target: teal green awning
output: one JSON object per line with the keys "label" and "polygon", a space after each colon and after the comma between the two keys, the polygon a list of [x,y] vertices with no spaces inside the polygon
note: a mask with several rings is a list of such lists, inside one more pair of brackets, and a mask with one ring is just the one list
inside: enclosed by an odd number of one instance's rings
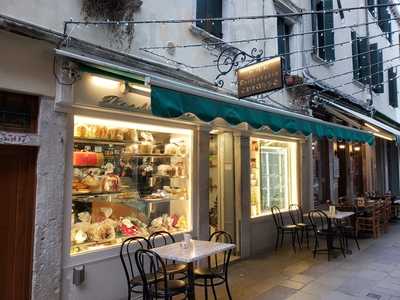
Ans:
{"label": "teal green awning", "polygon": [[81,63],[80,65],[79,63],[79,68],[81,72],[86,72],[103,76],[105,76],[131,82],[133,83],[144,84],[144,78],[131,73],[116,69],[109,68],[101,66]]}
{"label": "teal green awning", "polygon": [[257,129],[267,125],[272,131],[277,132],[284,129],[291,133],[301,133],[307,136],[312,134],[320,138],[325,137],[348,141],[367,143],[372,144],[374,141],[374,136],[367,132],[347,127],[326,122],[308,117],[299,116],[270,111],[263,110],[246,106],[207,98],[158,87],[152,85],[151,100],[151,108],[154,115],[165,118],[177,118],[187,113],[191,113],[197,116],[201,121],[210,122],[217,118],[222,118],[232,125],[237,125],[244,122]]}

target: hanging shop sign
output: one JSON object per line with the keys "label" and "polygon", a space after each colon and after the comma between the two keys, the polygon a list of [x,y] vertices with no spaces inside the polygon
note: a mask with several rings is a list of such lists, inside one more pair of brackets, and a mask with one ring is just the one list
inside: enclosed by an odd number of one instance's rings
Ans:
{"label": "hanging shop sign", "polygon": [[277,57],[267,60],[248,66],[241,68],[237,70],[238,92],[238,97],[241,98],[252,96],[268,92],[274,90],[283,88],[283,73],[282,62],[283,62],[281,57]]}

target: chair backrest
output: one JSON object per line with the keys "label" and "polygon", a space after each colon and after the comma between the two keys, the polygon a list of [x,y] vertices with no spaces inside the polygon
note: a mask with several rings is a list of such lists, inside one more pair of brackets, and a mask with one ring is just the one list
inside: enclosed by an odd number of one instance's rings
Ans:
{"label": "chair backrest", "polygon": [[168,289],[168,278],[165,264],[163,260],[158,254],[151,250],[145,249],[138,249],[135,253],[135,259],[143,284],[143,293],[144,299],[152,299],[150,294],[158,295],[160,290],[166,295],[165,299],[168,299],[167,293]]}
{"label": "chair backrest", "polygon": [[[216,272],[225,274],[225,276],[227,275],[232,249],[225,251],[222,253],[216,254],[212,257],[208,257],[208,266]],[[209,241],[214,242],[224,243],[228,243],[232,244],[233,242],[232,236],[228,233],[224,231],[216,231],[210,236]]]}
{"label": "chair backrest", "polygon": [[274,221],[275,224],[277,228],[283,227],[284,225],[284,223],[282,215],[280,210],[279,207],[275,206],[273,206],[272,208],[271,206],[271,211]]}
{"label": "chair backrest", "polygon": [[[149,237],[150,245],[151,243],[152,248],[163,246],[170,244],[172,244],[176,242],[175,239],[172,234],[166,231],[159,231],[152,233]],[[170,263],[175,264],[175,261],[164,260],[165,263],[168,264]]]}
{"label": "chair backrest", "polygon": [[314,231],[316,235],[318,231],[324,231],[328,230],[328,217],[325,212],[324,212],[321,210],[313,210],[308,213],[308,216],[310,223],[312,226],[314,230]]}
{"label": "chair backrest", "polygon": [[145,237],[132,237],[125,240],[122,244],[120,248],[120,258],[126,277],[128,283],[128,287],[130,290],[130,283],[133,278],[139,275],[135,268],[135,264],[134,253],[139,249],[150,249],[151,247],[150,243]]}
{"label": "chair backrest", "polygon": [[289,214],[293,224],[302,223],[304,223],[303,211],[301,207],[302,206],[300,206],[296,204],[291,204],[289,207]]}
{"label": "chair backrest", "polygon": [[159,231],[152,233],[148,238],[152,247],[154,248],[158,246],[163,246],[177,242],[175,240],[175,239],[172,234],[166,231]]}

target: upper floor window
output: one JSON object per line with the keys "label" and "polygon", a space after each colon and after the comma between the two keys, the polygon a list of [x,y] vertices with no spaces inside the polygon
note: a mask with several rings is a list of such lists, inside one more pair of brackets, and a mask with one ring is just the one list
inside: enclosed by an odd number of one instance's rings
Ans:
{"label": "upper floor window", "polygon": [[[197,19],[206,18],[222,18],[222,0],[197,0],[197,8],[196,17]],[[222,21],[199,21],[196,25],[201,28],[205,30],[211,34],[217,37],[222,38]]]}
{"label": "upper floor window", "polygon": [[313,53],[322,59],[328,62],[331,62],[335,60],[334,30],[334,16],[332,11],[333,7],[333,0],[311,0],[312,10],[317,13],[312,14],[312,20],[313,40]]}
{"label": "upper floor window", "polygon": [[381,29],[382,31],[386,33],[386,37],[391,44],[392,40],[391,18],[388,5],[386,4],[389,4],[389,0],[368,0],[369,11],[373,17],[377,18],[377,24]]}
{"label": "upper floor window", "polygon": [[389,105],[395,108],[399,107],[398,106],[398,100],[397,81],[397,73],[396,68],[392,67],[388,69],[388,74],[389,98]]}
{"label": "upper floor window", "polygon": [[290,39],[289,35],[290,35],[292,30],[292,26],[286,19],[282,17],[278,17],[277,20],[278,50],[278,55],[279,55],[284,58],[284,69],[286,73],[290,73]]}
{"label": "upper floor window", "polygon": [[376,93],[384,93],[383,78],[383,57],[382,50],[377,48],[379,47],[377,43],[370,44],[368,37],[357,37],[356,31],[352,31],[351,34],[352,56],[353,68],[353,78],[358,81],[364,84],[370,84],[372,89]]}

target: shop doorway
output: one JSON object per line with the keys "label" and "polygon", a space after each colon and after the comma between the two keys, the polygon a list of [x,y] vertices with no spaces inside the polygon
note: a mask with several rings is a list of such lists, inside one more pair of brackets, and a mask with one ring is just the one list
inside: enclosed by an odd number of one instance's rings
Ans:
{"label": "shop doorway", "polygon": [[0,220],[0,232],[3,242],[0,248],[0,300],[25,300],[31,298],[32,257],[34,226],[36,167],[37,149],[33,147],[7,146],[0,145],[0,164],[1,168],[0,177],[0,189],[2,193],[1,199],[2,213]]}
{"label": "shop doorway", "polygon": [[313,182],[314,206],[316,209],[322,205],[326,205],[326,201],[330,199],[330,180],[329,157],[329,141],[326,139],[315,139],[312,146],[314,175]]}
{"label": "shop doorway", "polygon": [[235,192],[235,170],[233,133],[218,133],[210,135],[209,171],[209,230],[211,235],[214,231],[222,230],[228,232],[232,237],[238,247],[236,249],[240,249],[239,244],[239,238],[237,234],[237,226]]}

